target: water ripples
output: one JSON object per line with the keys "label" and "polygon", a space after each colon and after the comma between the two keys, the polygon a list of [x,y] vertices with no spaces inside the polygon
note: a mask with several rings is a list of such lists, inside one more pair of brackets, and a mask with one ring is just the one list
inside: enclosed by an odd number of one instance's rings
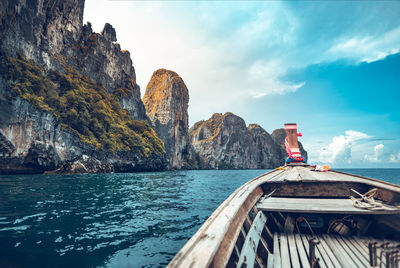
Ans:
{"label": "water ripples", "polygon": [[[0,266],[23,267],[156,267],[165,266],[182,246],[192,236],[211,213],[238,187],[247,181],[265,172],[265,170],[247,170],[243,171],[185,171],[154,173],[53,176],[42,175],[0,176]],[[399,168],[395,174],[398,179],[400,172]]]}

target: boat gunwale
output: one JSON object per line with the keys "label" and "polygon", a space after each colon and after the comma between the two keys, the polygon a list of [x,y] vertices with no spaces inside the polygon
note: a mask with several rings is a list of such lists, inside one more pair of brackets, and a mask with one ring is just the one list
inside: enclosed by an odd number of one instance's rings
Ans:
{"label": "boat gunwale", "polygon": [[[273,173],[281,174],[283,170],[274,169],[257,177],[247,182],[235,190],[216,210],[212,213],[198,230],[186,243],[170,262],[167,267],[190,267],[195,264],[204,267],[209,266],[213,260],[228,230],[231,223],[231,219],[236,216],[240,209],[250,195],[259,187],[267,181],[262,181],[262,178]],[[199,242],[205,238],[209,239],[213,232],[207,233],[215,223],[217,219],[221,216],[225,209],[229,209],[229,203],[239,197],[243,197],[243,195],[246,195],[242,202],[235,207],[229,214],[231,217],[226,219],[223,226],[219,225],[218,228],[224,228],[223,235],[216,240],[212,249],[208,248],[208,259],[200,259],[192,258],[188,259],[189,255],[194,253],[194,249],[197,247]],[[201,264],[195,262],[200,260]]]}
{"label": "boat gunwale", "polygon": [[[394,187],[394,189],[385,189],[388,190],[392,190],[397,192],[400,193],[400,185],[399,185],[381,180],[367,177],[359,175],[347,173],[345,172],[335,170],[331,170],[330,172],[337,173],[343,175],[351,176],[352,177],[356,177],[362,179],[369,180],[375,183],[383,184],[387,185],[391,187]],[[359,181],[354,181],[357,182],[361,182]]]}

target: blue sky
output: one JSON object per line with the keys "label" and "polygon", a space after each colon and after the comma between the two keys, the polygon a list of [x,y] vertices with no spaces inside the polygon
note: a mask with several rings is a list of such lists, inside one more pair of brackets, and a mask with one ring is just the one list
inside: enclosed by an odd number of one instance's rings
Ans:
{"label": "blue sky", "polygon": [[130,51],[142,94],[153,72],[161,67],[176,71],[184,80],[190,92],[189,112],[190,124],[209,117],[215,112],[232,112],[244,118],[247,123],[257,123],[270,132],[288,122],[297,122],[304,136],[301,140],[310,154],[310,162],[330,164],[334,167],[400,167],[400,110],[398,106],[400,94],[400,2],[394,1],[331,1],[304,1],[298,2],[282,1],[124,1],[86,0],[84,21],[90,21],[95,31],[100,32],[107,21],[116,28],[118,41],[122,48]]}

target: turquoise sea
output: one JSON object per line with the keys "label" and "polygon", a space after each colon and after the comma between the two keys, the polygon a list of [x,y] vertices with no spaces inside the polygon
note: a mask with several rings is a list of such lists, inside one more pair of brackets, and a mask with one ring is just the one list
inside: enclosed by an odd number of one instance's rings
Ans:
{"label": "turquoise sea", "polygon": [[[238,187],[249,180],[268,171],[266,170],[213,170],[177,171],[153,173],[75,175],[24,175],[0,176],[0,267],[162,267],[166,265],[213,211]],[[380,179],[393,183],[400,184],[400,169],[343,169],[342,171]]]}

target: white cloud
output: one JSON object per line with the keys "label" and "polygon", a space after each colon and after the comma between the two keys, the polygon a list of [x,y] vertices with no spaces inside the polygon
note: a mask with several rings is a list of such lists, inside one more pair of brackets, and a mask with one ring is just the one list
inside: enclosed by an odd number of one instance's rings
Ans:
{"label": "white cloud", "polygon": [[[305,82],[295,83],[291,83],[285,82],[280,78],[285,74],[286,70],[282,68],[283,64],[281,64],[276,61],[257,61],[252,64],[248,71],[248,85],[259,85],[260,89],[256,90],[248,90],[247,92],[254,98],[260,98],[272,94],[284,94],[290,92],[294,92],[305,85]],[[265,79],[267,77],[270,79]]]}
{"label": "white cloud", "polygon": [[382,162],[383,159],[385,155],[384,154],[384,146],[383,144],[379,144],[374,147],[374,152],[373,156],[369,156],[368,154],[365,154],[364,159],[365,162],[370,162],[375,163]]}
{"label": "white cloud", "polygon": [[[294,92],[306,84],[302,81],[292,83],[282,80],[288,69],[288,63],[278,58],[272,57],[252,59],[249,54],[253,53],[252,48],[264,44],[279,46],[282,42],[287,44],[292,42],[291,36],[295,29],[297,23],[294,16],[287,10],[283,11],[282,3],[273,3],[270,9],[258,10],[254,9],[255,14],[233,28],[229,22],[220,36],[215,36],[215,31],[220,31],[209,27],[221,27],[228,20],[233,19],[234,12],[246,12],[254,7],[248,7],[240,2],[236,3],[214,2],[209,4],[201,3],[170,2],[167,4],[155,1],[148,2],[128,1],[94,1],[86,0],[85,19],[91,22],[95,31],[100,32],[105,22],[110,22],[116,29],[118,41],[124,49],[130,50],[142,96],[153,72],[160,68],[164,68],[174,70],[182,77],[190,91],[189,115],[191,123],[207,118],[205,112],[213,111],[233,111],[249,100],[273,94],[284,94],[290,92]],[[180,13],[175,17],[171,17],[175,11],[171,11],[174,4],[182,10],[187,5],[187,14]],[[220,16],[209,15],[216,13]],[[204,24],[199,25],[202,20]]]}
{"label": "white cloud", "polygon": [[[294,92],[306,85],[306,81],[289,81],[285,78],[292,68],[301,69],[320,62],[331,62],[340,59],[350,59],[357,63],[375,61],[400,51],[400,27],[393,28],[398,22],[380,18],[371,13],[372,8],[363,10],[357,17],[349,19],[349,25],[342,23],[339,19],[343,14],[337,15],[336,10],[343,10],[339,4],[300,4],[281,2],[203,1],[122,1],[86,0],[84,19],[92,22],[95,31],[100,32],[107,21],[116,28],[118,41],[122,48],[130,51],[142,95],[153,72],[161,67],[176,71],[184,80],[190,92],[189,114],[191,123],[207,118],[208,113],[227,111],[238,112],[238,107],[247,107],[255,99],[274,94],[285,94]],[[332,9],[324,10],[321,6],[329,6],[339,5]],[[350,14],[354,11],[345,5]],[[364,17],[372,17],[371,21],[365,20]],[[330,22],[325,19],[332,14]],[[380,29],[380,24],[389,25]],[[375,29],[378,23],[379,30]],[[330,32],[333,27],[336,31]]]}
{"label": "white cloud", "polygon": [[333,137],[332,142],[328,146],[321,148],[319,155],[319,160],[321,163],[342,164],[352,164],[352,148],[358,141],[365,140],[371,137],[366,134],[358,131],[351,130],[347,130],[344,135],[337,136]]}
{"label": "white cloud", "polygon": [[345,37],[341,37],[328,49],[326,57],[327,59],[338,58],[342,58],[355,60],[357,62],[365,62],[369,63],[383,59],[390,55],[399,53],[400,49],[400,26],[380,35],[370,35]]}

